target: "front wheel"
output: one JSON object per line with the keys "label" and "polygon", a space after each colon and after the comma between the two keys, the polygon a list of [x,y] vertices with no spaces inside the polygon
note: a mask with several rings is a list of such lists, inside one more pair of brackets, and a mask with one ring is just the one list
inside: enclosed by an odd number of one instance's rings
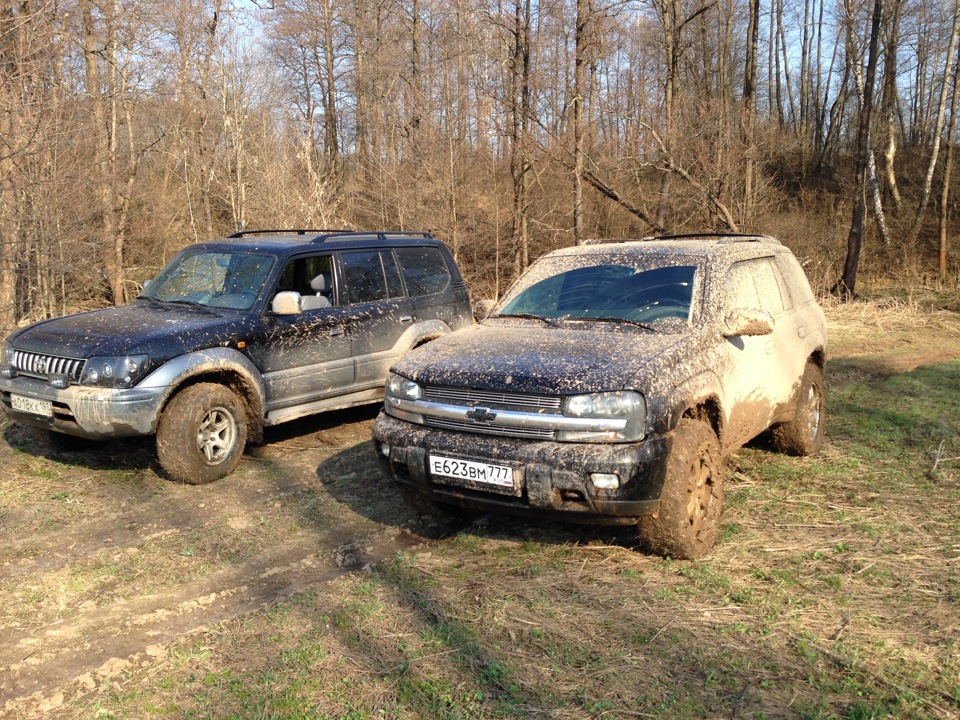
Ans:
{"label": "front wheel", "polygon": [[214,383],[202,383],[185,388],[169,402],[160,419],[157,434],[157,451],[160,465],[172,480],[190,484],[206,484],[224,477],[232,472],[240,461],[247,439],[247,420],[245,411],[238,396],[225,386]]}
{"label": "front wheel", "polygon": [[719,532],[724,497],[723,484],[723,465],[717,436],[710,425],[701,421],[683,418],[677,426],[671,451],[667,463],[667,470],[658,510],[654,515],[642,517],[637,525],[640,542],[652,551],[678,559],[693,559],[701,557],[713,547]]}
{"label": "front wheel", "polygon": [[805,456],[816,454],[822,448],[826,407],[823,372],[815,363],[808,362],[802,377],[796,403],[794,419],[773,427],[771,431],[773,442],[777,450],[790,455]]}

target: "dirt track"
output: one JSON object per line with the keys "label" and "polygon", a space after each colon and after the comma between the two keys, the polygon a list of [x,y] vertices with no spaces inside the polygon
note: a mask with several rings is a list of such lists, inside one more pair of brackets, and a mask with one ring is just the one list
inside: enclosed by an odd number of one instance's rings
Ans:
{"label": "dirt track", "polygon": [[364,568],[425,539],[400,527],[414,519],[379,477],[368,438],[374,407],[301,422],[270,434],[267,443],[248,452],[238,472],[226,480],[204,487],[176,486],[157,475],[149,442],[123,442],[61,454],[48,454],[22,427],[7,425],[0,450],[6,476],[0,482],[0,539],[5,549],[0,568],[0,639],[0,709],[12,718],[48,711],[137,665],[146,666],[165,654],[168,644],[214,624],[243,615],[348,572],[364,572]]}

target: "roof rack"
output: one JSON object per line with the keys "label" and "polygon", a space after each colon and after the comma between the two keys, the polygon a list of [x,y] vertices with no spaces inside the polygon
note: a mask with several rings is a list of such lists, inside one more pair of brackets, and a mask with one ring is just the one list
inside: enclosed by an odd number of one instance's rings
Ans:
{"label": "roof rack", "polygon": [[312,236],[308,242],[315,243],[321,243],[329,240],[355,238],[353,239],[365,238],[383,240],[394,238],[416,237],[426,239],[433,239],[432,234],[428,232],[382,231],[359,231],[343,229],[260,229],[238,231],[228,236],[228,239],[238,239],[253,236],[276,235],[289,235]]}
{"label": "roof rack", "polygon": [[636,243],[641,242],[699,240],[714,240],[719,244],[730,244],[742,242],[761,242],[781,244],[777,239],[771,236],[755,234],[705,232],[703,233],[671,234],[638,238],[599,238],[589,239],[584,243],[587,245]]}
{"label": "roof rack", "polygon": [[433,239],[432,233],[420,231],[411,232],[401,231],[330,231],[329,233],[315,237],[311,242],[317,243],[344,238],[362,238],[377,239],[382,241],[393,238],[401,238],[416,237],[426,239]]}
{"label": "roof rack", "polygon": [[781,244],[776,238],[762,234],[732,233],[712,232],[698,233],[672,234],[646,237],[641,240],[645,242],[654,241],[697,240],[711,239],[717,240],[719,244],[730,244],[740,242],[764,242],[777,244]]}
{"label": "roof rack", "polygon": [[229,239],[236,239],[248,236],[259,235],[280,235],[284,234],[305,235],[318,235],[336,233],[352,232],[347,230],[322,229],[318,230],[308,229],[260,229],[256,230],[242,230],[234,233],[228,236]]}

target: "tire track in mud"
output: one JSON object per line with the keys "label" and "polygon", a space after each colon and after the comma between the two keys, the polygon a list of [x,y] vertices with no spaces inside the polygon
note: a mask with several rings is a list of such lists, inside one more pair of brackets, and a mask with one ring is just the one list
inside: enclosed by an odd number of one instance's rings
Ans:
{"label": "tire track in mud", "polygon": [[404,549],[430,541],[396,528],[386,528],[375,536],[357,538],[334,548],[321,542],[302,542],[251,558],[243,567],[223,571],[169,591],[142,596],[128,602],[120,601],[101,607],[86,608],[71,617],[34,629],[7,628],[0,633],[0,716],[30,717],[53,711],[73,697],[95,690],[101,683],[130,668],[147,666],[165,656],[169,645],[225,621],[247,615],[289,597],[352,572],[360,572]]}

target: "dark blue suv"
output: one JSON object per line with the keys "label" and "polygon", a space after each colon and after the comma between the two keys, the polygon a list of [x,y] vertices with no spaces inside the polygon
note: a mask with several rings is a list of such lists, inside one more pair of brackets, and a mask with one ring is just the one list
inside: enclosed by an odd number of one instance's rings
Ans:
{"label": "dark blue suv", "polygon": [[156,434],[159,462],[170,478],[187,483],[207,483],[225,476],[237,466],[247,440],[260,441],[264,427],[319,412],[381,401],[389,366],[411,349],[472,323],[467,287],[446,245],[425,233],[286,230],[241,232],[223,240],[196,244],[183,250],[127,305],[42,321],[16,331],[5,341],[0,362],[0,402],[11,419],[54,432],[93,439]]}

